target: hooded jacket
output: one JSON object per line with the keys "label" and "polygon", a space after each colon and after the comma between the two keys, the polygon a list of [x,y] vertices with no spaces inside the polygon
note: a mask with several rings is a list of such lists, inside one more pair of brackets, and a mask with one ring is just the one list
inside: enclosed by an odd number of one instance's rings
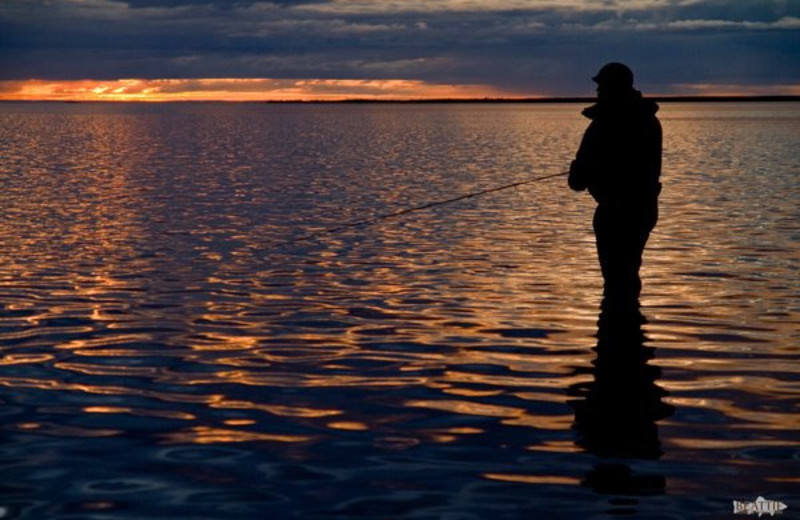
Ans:
{"label": "hooded jacket", "polygon": [[661,188],[659,180],[661,169],[662,135],[661,125],[655,115],[659,106],[654,102],[643,98],[638,91],[632,90],[629,94],[615,101],[602,101],[584,110],[583,115],[592,120],[584,135],[575,159],[570,167],[569,186],[576,191],[587,189],[600,206],[633,208],[643,205],[649,206],[655,204]]}

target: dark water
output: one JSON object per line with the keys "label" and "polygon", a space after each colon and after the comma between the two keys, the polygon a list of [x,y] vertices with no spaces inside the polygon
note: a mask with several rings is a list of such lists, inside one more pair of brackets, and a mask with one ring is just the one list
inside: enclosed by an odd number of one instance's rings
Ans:
{"label": "dark water", "polygon": [[799,329],[798,281],[800,104],[666,104],[660,113],[666,134],[662,217],[646,252],[642,312],[647,321],[599,318],[601,283],[590,226],[592,202],[556,179],[302,242],[286,241],[349,221],[565,169],[585,127],[577,105],[97,105],[5,104],[0,107],[0,181],[3,195],[0,234],[0,519],[125,519],[394,518],[427,519],[605,518],[620,515],[659,519],[732,518],[732,501],[764,497],[786,503],[788,518],[800,510]]}

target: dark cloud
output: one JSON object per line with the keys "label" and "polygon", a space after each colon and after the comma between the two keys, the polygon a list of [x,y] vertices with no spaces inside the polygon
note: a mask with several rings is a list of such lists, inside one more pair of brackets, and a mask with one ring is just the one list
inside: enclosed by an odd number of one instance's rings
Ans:
{"label": "dark cloud", "polygon": [[0,4],[0,79],[220,78],[225,77],[258,78],[409,79],[446,83],[490,84],[517,93],[583,94],[592,92],[588,77],[604,61],[621,60],[631,63],[645,87],[662,93],[686,84],[800,85],[800,3],[777,0],[728,0],[682,1],[644,0],[588,2],[575,0],[532,2],[520,0],[349,0],[250,1],[188,0],[6,0]]}
{"label": "dark cloud", "polygon": [[317,4],[329,2],[331,0],[264,0],[236,1],[214,0],[125,0],[125,3],[133,9],[142,8],[169,8],[189,6],[212,6],[217,9],[224,10],[234,10],[250,6],[257,3],[270,4],[283,7],[290,7],[305,4]]}

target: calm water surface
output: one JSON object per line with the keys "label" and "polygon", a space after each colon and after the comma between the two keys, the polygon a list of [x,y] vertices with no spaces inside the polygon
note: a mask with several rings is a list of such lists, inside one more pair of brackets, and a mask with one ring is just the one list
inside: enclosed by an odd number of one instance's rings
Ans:
{"label": "calm water surface", "polygon": [[300,242],[291,240],[347,222],[565,169],[586,125],[578,105],[247,105],[5,104],[0,107],[1,182],[0,238],[0,519],[118,519],[393,518],[430,519],[605,518],[620,515],[667,519],[732,517],[732,500],[774,499],[800,512],[799,330],[800,104],[664,104],[660,113],[665,132],[665,163],[661,218],[644,257],[642,311],[647,321],[600,319],[601,278],[596,264],[589,195],[571,193],[559,178]]}

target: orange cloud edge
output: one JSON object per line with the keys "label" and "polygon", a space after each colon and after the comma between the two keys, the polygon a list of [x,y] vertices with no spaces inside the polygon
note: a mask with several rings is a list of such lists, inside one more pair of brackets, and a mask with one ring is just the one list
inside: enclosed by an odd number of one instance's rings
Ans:
{"label": "orange cloud edge", "polygon": [[[278,101],[403,100],[450,99],[499,99],[548,98],[548,94],[512,92],[488,85],[439,84],[407,79],[294,79],[243,78],[213,78],[201,79],[41,80],[37,79],[0,81],[0,101],[118,101],[122,102],[219,101],[243,102]],[[800,96],[800,85],[745,86],[710,84],[680,84],[669,88],[687,96],[758,96],[767,95]],[[652,96],[659,93],[647,92]]]}
{"label": "orange cloud edge", "polygon": [[359,79],[257,79],[224,78],[220,79],[140,79],[52,81],[40,80],[0,81],[0,100],[39,101],[150,101],[154,102],[175,101],[333,101],[353,99],[381,100],[386,99],[414,100],[418,99],[449,98],[521,97],[490,86],[478,85],[435,84],[416,80],[395,79],[387,80]]}

